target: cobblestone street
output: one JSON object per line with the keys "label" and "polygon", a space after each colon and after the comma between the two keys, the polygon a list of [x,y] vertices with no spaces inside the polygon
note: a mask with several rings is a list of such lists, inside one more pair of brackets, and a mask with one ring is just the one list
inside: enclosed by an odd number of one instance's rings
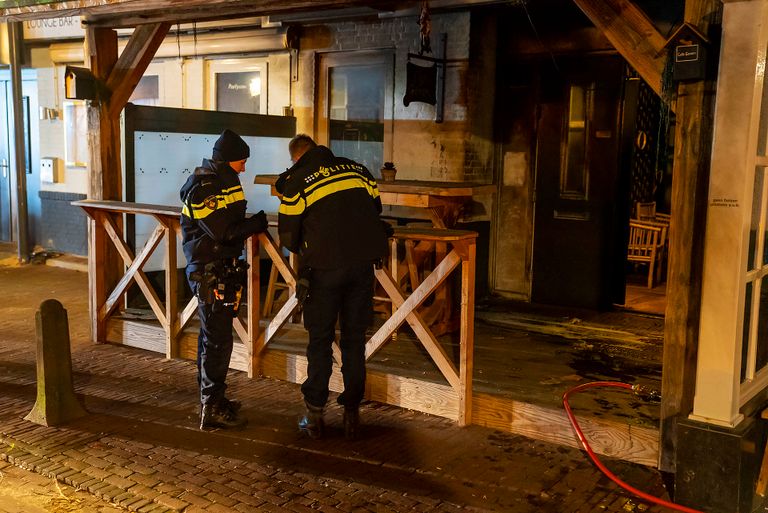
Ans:
{"label": "cobblestone street", "polygon": [[[250,379],[242,372],[230,373],[231,395],[241,400],[250,423],[244,431],[202,433],[196,429],[198,411],[194,361],[166,360],[159,354],[114,345],[93,345],[88,341],[87,276],[83,273],[30,264],[23,267],[0,267],[0,290],[8,300],[0,304],[0,435],[0,512],[37,511],[241,512],[256,511],[427,511],[586,512],[663,511],[632,499],[595,469],[581,451],[475,426],[460,428],[449,420],[375,403],[365,403],[360,412],[364,428],[360,442],[345,442],[341,429],[341,410],[333,404],[327,415],[330,433],[325,441],[302,439],[294,424],[301,410],[299,385],[267,379]],[[73,350],[75,388],[91,415],[59,428],[47,428],[22,420],[36,400],[34,313],[43,299],[58,298],[68,311]],[[654,469],[607,459],[608,465],[626,481],[653,494],[665,495],[660,476]]]}

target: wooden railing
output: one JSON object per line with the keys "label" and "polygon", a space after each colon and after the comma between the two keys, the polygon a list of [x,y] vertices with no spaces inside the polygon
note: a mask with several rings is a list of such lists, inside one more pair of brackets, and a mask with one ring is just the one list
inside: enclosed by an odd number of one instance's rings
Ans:
{"label": "wooden railing", "polygon": [[[84,209],[89,219],[89,290],[93,341],[107,343],[108,321],[121,304],[122,298],[132,282],[136,283],[146,299],[162,330],[166,357],[171,358],[180,356],[179,340],[186,326],[197,311],[197,299],[193,298],[179,310],[177,292],[178,288],[177,239],[180,235],[180,209],[174,207],[107,201],[84,200],[72,203]],[[397,259],[390,257],[388,266],[375,271],[376,279],[393,305],[393,313],[367,342],[366,359],[371,358],[393,335],[402,324],[408,323],[446,380],[455,398],[456,411],[446,414],[463,425],[471,423],[474,322],[474,301],[476,232],[427,228],[423,229],[397,229],[390,242],[394,252],[398,243],[411,245],[418,241],[450,247],[450,251],[442,252],[441,257],[429,274],[407,297],[396,283],[399,279]],[[297,310],[298,302],[292,292],[296,284],[296,274],[269,233],[262,233],[246,241],[246,258],[249,265],[243,319],[234,319],[234,329],[245,349],[245,364],[237,367],[247,371],[249,376],[259,375],[265,351],[278,332]],[[420,313],[419,308],[455,270],[461,266],[461,297],[458,363],[452,360]],[[271,319],[261,319],[259,261],[260,246],[264,250],[291,290],[289,298]],[[123,214],[150,216],[157,220],[157,226],[142,249],[135,256],[120,231]],[[165,248],[165,301],[161,301],[142,268],[162,241]],[[122,256],[125,272],[110,292],[106,286],[107,266],[105,260],[108,239]],[[132,340],[146,337],[146,331],[141,337],[129,335],[123,342],[129,345],[159,350],[142,340]],[[341,359],[338,344],[333,345],[334,358],[340,365]]]}

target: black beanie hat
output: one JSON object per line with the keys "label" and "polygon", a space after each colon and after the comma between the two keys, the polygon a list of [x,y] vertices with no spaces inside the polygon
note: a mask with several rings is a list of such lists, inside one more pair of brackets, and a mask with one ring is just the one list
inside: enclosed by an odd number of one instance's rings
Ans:
{"label": "black beanie hat", "polygon": [[237,134],[229,129],[225,129],[220,136],[214,145],[212,155],[212,159],[216,161],[231,162],[239,161],[249,158],[250,154],[250,149],[246,142]]}

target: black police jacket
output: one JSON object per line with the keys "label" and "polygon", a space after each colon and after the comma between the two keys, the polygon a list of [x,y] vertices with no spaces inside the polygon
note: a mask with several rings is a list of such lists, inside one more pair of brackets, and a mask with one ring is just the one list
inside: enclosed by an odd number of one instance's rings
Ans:
{"label": "black police jacket", "polygon": [[365,167],[349,159],[337,157],[326,147],[319,146],[308,151],[283,176],[284,181],[281,185],[283,195],[279,209],[278,226],[281,244],[293,252],[301,255],[301,266],[306,267],[331,269],[383,258],[387,252],[387,238],[383,224],[379,218],[382,206],[375,179]]}
{"label": "black police jacket", "polygon": [[183,250],[191,270],[201,269],[207,263],[222,259],[239,257],[243,251],[245,239],[249,236],[267,229],[267,220],[263,211],[246,219],[246,202],[243,190],[236,172],[226,162],[217,162],[204,159],[202,165],[196,169],[180,190],[180,197],[183,204],[181,220]]}

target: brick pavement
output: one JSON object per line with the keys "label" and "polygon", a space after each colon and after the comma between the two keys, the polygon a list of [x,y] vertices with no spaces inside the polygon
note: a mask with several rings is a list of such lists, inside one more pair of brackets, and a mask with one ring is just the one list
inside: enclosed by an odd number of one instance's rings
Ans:
{"label": "brick pavement", "polygon": [[0,513],[42,513],[54,511],[58,513],[120,513],[123,509],[109,504],[101,499],[85,491],[78,491],[71,487],[54,479],[32,472],[26,471],[6,462],[0,461]]}
{"label": "brick pavement", "polygon": [[[164,359],[159,354],[117,346],[87,343],[87,278],[81,273],[42,266],[0,267],[0,293],[15,300],[0,303],[0,459],[84,491],[126,510],[144,512],[177,511],[192,512],[305,511],[438,511],[581,512],[660,511],[628,497],[588,462],[582,452],[474,426],[460,429],[448,420],[376,403],[366,403],[361,410],[364,439],[350,444],[342,438],[340,408],[329,408],[329,439],[318,442],[301,438],[294,425],[301,408],[298,385],[267,379],[250,379],[242,372],[231,373],[231,395],[242,400],[251,424],[241,432],[198,432],[194,362]],[[34,311],[42,300],[53,296],[63,302],[69,313],[75,387],[91,415],[58,429],[38,426],[22,420],[35,400]],[[651,469],[612,460],[608,465],[628,481],[651,493],[664,493],[659,474]]]}

